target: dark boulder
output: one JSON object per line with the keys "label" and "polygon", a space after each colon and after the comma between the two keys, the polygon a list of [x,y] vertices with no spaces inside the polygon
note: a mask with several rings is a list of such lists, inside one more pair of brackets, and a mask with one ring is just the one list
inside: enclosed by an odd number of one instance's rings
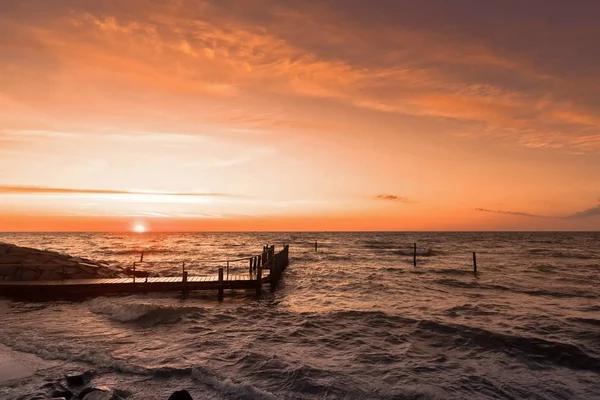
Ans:
{"label": "dark boulder", "polygon": [[43,389],[44,388],[51,398],[64,398],[67,400],[73,399],[74,395],[72,392],[59,382],[50,382],[43,385]]}
{"label": "dark boulder", "polygon": [[125,400],[110,389],[105,387],[91,387],[85,389],[80,393],[78,397],[83,400]]}
{"label": "dark boulder", "polygon": [[170,396],[168,400],[193,400],[193,399],[187,390],[182,390],[174,392],[171,396]]}
{"label": "dark boulder", "polygon": [[93,377],[93,373],[91,371],[79,372],[75,371],[71,371],[65,375],[65,380],[69,386],[82,386],[86,384]]}
{"label": "dark boulder", "polygon": [[22,395],[15,399],[17,400],[48,400],[51,398],[46,395],[47,394],[39,393],[33,393],[35,394]]}

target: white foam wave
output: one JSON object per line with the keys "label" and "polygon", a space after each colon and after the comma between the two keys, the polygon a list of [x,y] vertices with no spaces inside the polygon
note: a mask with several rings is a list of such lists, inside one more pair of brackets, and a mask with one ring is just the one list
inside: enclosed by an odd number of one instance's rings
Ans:
{"label": "white foam wave", "polygon": [[150,319],[163,320],[181,316],[183,314],[194,312],[200,312],[204,309],[197,307],[181,307],[156,304],[149,302],[145,302],[138,299],[119,299],[98,298],[88,301],[88,308],[91,312],[108,316],[109,319],[120,322],[132,322],[150,318]]}

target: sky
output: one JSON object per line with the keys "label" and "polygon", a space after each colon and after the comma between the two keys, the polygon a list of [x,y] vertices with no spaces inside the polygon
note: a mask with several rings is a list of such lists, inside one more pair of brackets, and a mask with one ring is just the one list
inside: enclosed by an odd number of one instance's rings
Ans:
{"label": "sky", "polygon": [[600,230],[600,196],[600,1],[488,0],[371,0],[0,0],[0,231],[122,231],[140,225],[153,231],[263,230]]}

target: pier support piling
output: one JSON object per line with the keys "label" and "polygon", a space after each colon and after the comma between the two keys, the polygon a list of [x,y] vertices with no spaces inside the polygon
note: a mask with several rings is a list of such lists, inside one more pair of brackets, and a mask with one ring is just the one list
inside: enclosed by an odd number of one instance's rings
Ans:
{"label": "pier support piling", "polygon": [[218,293],[218,299],[219,301],[223,301],[224,284],[223,280],[223,276],[224,270],[223,272],[223,267],[219,267],[218,274],[218,280],[219,284]]}
{"label": "pier support piling", "polygon": [[[188,272],[186,271],[184,271],[182,277],[182,286],[183,284],[182,294],[183,296],[187,295],[187,288]],[[146,280],[147,282],[147,277]]]}
{"label": "pier support piling", "polygon": [[262,266],[260,263],[257,268],[256,281],[256,295],[259,296],[262,294]]}

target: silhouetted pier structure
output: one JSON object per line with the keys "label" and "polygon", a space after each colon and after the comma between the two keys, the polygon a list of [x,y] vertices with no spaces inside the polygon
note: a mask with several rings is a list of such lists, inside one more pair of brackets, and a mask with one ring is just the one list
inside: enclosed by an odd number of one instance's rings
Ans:
{"label": "silhouetted pier structure", "polygon": [[[257,295],[261,295],[263,286],[268,283],[272,293],[275,289],[289,263],[289,245],[285,245],[282,250],[275,252],[275,246],[265,246],[261,255],[231,260],[221,261],[216,275],[192,275],[182,262],[183,272],[181,276],[161,277],[135,277],[135,266],[148,262],[141,257],[139,262],[134,263],[133,276],[126,278],[73,279],[46,281],[0,281],[0,295],[7,296],[41,298],[54,297],[93,296],[107,294],[123,294],[161,292],[180,292],[184,294],[194,291],[216,291],[221,301],[225,290],[254,290]],[[231,268],[231,263],[247,261],[244,273],[239,272],[239,267]]]}

